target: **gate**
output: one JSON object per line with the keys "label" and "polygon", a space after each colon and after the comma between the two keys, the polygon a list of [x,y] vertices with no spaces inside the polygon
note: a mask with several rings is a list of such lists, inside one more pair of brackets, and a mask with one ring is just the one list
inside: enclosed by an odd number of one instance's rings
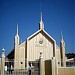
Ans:
{"label": "gate", "polygon": [[[39,75],[39,62],[34,62],[36,61],[30,62],[27,63],[31,64],[31,72],[30,74],[29,67],[26,67],[22,69],[23,68],[15,69],[14,70],[14,65],[15,61],[13,60],[6,60],[5,63],[5,71],[4,69],[5,73],[4,71],[5,75]],[[22,63],[21,62],[21,64],[22,64]]]}

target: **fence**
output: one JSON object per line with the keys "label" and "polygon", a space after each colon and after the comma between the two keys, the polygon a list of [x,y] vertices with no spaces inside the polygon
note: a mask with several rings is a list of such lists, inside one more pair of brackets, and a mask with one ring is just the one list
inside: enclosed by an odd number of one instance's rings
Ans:
{"label": "fence", "polygon": [[72,61],[68,61],[66,62],[66,66],[64,67],[58,67],[58,75],[75,75],[75,61],[73,59]]}
{"label": "fence", "polygon": [[66,67],[75,67],[75,60],[73,61],[67,61],[66,63]]}
{"label": "fence", "polygon": [[[43,59],[41,51],[40,53],[39,62],[38,63],[36,62],[34,63],[33,61],[32,66],[28,65],[30,66],[28,67],[25,66],[25,68],[21,68],[23,67],[16,69],[15,68],[15,64],[14,66],[15,61],[13,60],[5,60],[4,49],[3,49],[2,53],[2,57],[0,59],[0,75],[44,75],[43,70]],[[19,63],[24,64],[22,62]],[[38,66],[36,65],[39,64]],[[18,62],[17,60],[16,62]],[[30,64],[30,61],[29,62]],[[26,65],[26,62],[25,63]],[[37,66],[37,67],[36,68],[36,66]]]}
{"label": "fence", "polygon": [[[41,65],[40,65],[41,62],[35,61],[34,62],[31,62],[31,61],[28,62],[31,64],[29,66],[31,65],[31,69],[29,69],[30,67],[25,67],[25,68],[18,68],[18,69],[16,69],[14,68],[14,63],[16,62],[14,60],[7,60],[5,61],[3,60],[3,62],[4,64],[2,65],[2,63],[1,63],[1,65],[0,65],[1,67],[0,67],[1,68],[0,71],[2,71],[0,72],[0,75],[40,75],[40,69],[39,69]],[[0,62],[2,62],[2,60]],[[4,67],[2,67],[3,65]],[[30,72],[30,70],[32,71]],[[2,58],[1,58],[2,59]],[[22,63],[21,63],[22,64]]]}
{"label": "fence", "polygon": [[[39,66],[38,64],[37,66],[38,62],[32,62],[31,65],[32,63],[31,68],[31,74],[30,72],[28,68],[30,67],[26,68],[27,67],[24,68],[20,67],[19,69],[15,69],[14,66],[15,61],[13,60],[8,60],[10,61],[5,61],[5,73],[4,71],[5,75],[12,75],[10,74],[14,75],[39,75]],[[30,62],[29,61],[29,63],[30,63]],[[21,64],[22,64],[22,63],[21,62]],[[30,73],[30,74],[29,74],[29,73]]]}

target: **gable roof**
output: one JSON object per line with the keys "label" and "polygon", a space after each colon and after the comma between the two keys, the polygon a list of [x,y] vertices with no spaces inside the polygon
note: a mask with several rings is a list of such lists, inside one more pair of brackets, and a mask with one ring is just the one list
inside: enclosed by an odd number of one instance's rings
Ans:
{"label": "gable roof", "polygon": [[42,32],[47,36],[53,41],[55,42],[55,40],[44,30],[41,29],[39,30],[27,38],[28,41],[30,39],[39,33]]}

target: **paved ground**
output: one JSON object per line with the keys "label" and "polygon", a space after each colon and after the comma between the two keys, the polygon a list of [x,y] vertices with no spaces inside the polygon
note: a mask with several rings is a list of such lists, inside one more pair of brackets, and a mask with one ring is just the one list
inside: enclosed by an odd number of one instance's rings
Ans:
{"label": "paved ground", "polygon": [[[8,70],[6,73],[5,71],[5,75],[29,75],[29,73],[27,72],[14,72],[13,70],[13,72],[9,74]],[[31,75],[39,75],[39,72],[37,71],[33,72],[32,71]]]}

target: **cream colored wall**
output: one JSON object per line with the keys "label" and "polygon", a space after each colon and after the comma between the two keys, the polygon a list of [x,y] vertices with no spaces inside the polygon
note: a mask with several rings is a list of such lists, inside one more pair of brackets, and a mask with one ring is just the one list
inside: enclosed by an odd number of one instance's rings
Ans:
{"label": "cream colored wall", "polygon": [[[26,43],[25,42],[21,44],[14,48],[17,50],[15,50],[17,58],[16,56],[15,60],[15,69],[25,69],[25,52],[26,48],[25,50],[26,45],[25,47]],[[22,62],[22,63],[21,64],[21,62]]]}
{"label": "cream colored wall", "polygon": [[[21,46],[20,44],[18,48],[19,52],[19,68],[25,69],[25,47],[26,43],[25,42],[21,44]],[[22,61],[22,65],[21,63]]]}
{"label": "cream colored wall", "polygon": [[[53,46],[52,42],[47,39],[49,38],[44,37],[44,34],[43,36],[40,32],[39,34],[32,38],[33,39],[28,40],[28,45],[27,43],[28,47],[27,50],[28,54],[28,58],[26,58],[30,61],[36,61],[34,60],[39,59],[40,53],[41,50],[43,55],[43,60],[51,59],[53,56]],[[41,44],[39,43],[40,39],[43,39],[43,44]]]}
{"label": "cream colored wall", "polygon": [[62,67],[64,68],[58,68],[58,75],[75,75],[75,67],[64,67],[66,68]]}
{"label": "cream colored wall", "polygon": [[15,61],[14,65],[14,69],[18,69],[19,63],[18,64],[19,60],[19,54],[18,45],[15,45],[15,50],[14,48],[15,52],[15,58],[14,58],[15,60],[14,63]]}

